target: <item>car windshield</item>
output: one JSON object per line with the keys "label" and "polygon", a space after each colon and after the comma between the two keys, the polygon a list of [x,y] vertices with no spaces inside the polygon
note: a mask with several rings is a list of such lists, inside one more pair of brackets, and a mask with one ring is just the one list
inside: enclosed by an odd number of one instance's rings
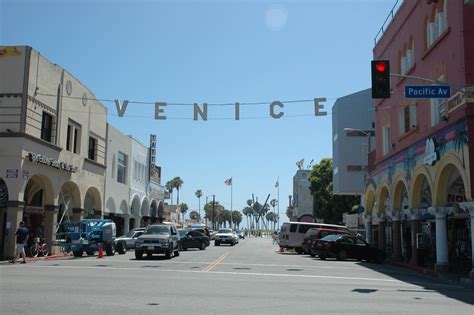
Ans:
{"label": "car windshield", "polygon": [[146,231],[145,234],[170,234],[170,227],[165,225],[158,225],[156,226],[149,226]]}
{"label": "car windshield", "polygon": [[230,229],[219,229],[218,232],[220,234],[232,233],[232,230]]}
{"label": "car windshield", "polygon": [[342,235],[338,234],[331,234],[333,235],[328,235],[320,239],[323,241],[335,241],[342,237]]}
{"label": "car windshield", "polygon": [[178,230],[179,234],[181,237],[185,236],[188,232],[189,231],[185,229],[182,229]]}

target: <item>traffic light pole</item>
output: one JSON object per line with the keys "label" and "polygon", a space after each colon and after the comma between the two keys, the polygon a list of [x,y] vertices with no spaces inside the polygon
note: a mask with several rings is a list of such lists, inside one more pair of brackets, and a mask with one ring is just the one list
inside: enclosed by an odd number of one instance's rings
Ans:
{"label": "traffic light pole", "polygon": [[462,89],[457,88],[460,86],[457,86],[448,82],[439,81],[421,77],[408,75],[398,74],[390,74],[391,77],[397,77],[413,79],[428,82],[434,84],[443,84],[451,86],[456,92],[459,92],[464,93],[462,90]]}

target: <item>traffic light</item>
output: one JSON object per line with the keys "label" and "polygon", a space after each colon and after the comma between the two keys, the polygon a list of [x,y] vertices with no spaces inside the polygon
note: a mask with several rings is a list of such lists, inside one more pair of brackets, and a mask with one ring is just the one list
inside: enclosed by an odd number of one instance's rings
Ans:
{"label": "traffic light", "polygon": [[371,62],[372,84],[372,99],[381,99],[390,98],[390,68],[388,60],[374,60]]}

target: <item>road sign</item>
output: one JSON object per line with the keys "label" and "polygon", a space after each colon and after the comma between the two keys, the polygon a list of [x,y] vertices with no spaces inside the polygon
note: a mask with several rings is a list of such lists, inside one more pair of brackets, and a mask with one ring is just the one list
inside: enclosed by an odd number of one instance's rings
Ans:
{"label": "road sign", "polygon": [[432,85],[434,86],[405,86],[405,98],[448,98],[451,96],[450,86]]}

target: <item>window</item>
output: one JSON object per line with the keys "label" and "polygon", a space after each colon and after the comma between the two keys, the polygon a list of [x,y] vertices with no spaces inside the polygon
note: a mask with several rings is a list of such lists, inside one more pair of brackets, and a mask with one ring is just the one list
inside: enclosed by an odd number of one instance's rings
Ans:
{"label": "window", "polygon": [[80,144],[81,126],[73,121],[69,120],[67,131],[66,146],[66,150],[70,151],[74,153],[79,154],[80,152]]}
{"label": "window", "polygon": [[447,18],[447,4],[448,0],[445,0],[442,8],[438,8],[427,22],[426,29],[426,34],[427,48],[431,47],[438,38],[446,31],[448,27]]}
{"label": "window", "polygon": [[41,139],[45,140],[46,141],[51,142],[52,138],[53,120],[53,116],[45,112],[43,112],[42,120],[41,135]]}
{"label": "window", "polygon": [[295,232],[296,232],[298,225],[296,224],[291,224],[290,227],[290,232],[294,233]]}
{"label": "window", "polygon": [[127,157],[124,153],[120,152],[118,154],[118,158],[117,177],[117,181],[124,184],[126,183],[126,179],[127,163]]}
{"label": "window", "polygon": [[390,127],[388,126],[384,126],[382,130],[383,149],[383,155],[387,155],[389,153],[391,144],[391,134]]}
{"label": "window", "polygon": [[400,73],[402,74],[406,74],[414,65],[414,41],[415,40],[411,39],[410,40],[407,47],[406,45],[405,47],[401,53],[399,51],[400,61]]}
{"label": "window", "polygon": [[400,135],[402,135],[406,133],[412,129],[416,128],[417,123],[416,122],[416,114],[417,110],[416,108],[416,104],[411,104],[413,105],[406,106],[400,111],[400,115],[399,119],[400,125]]}
{"label": "window", "polygon": [[[432,98],[431,100],[430,98],[431,119],[431,126],[438,124],[441,120],[445,113],[445,105],[446,99],[438,98]],[[444,80],[444,75],[438,77],[437,82],[443,82]]]}
{"label": "window", "polygon": [[94,137],[89,137],[88,155],[88,158],[92,160],[96,160],[97,152],[97,139],[93,138]]}

